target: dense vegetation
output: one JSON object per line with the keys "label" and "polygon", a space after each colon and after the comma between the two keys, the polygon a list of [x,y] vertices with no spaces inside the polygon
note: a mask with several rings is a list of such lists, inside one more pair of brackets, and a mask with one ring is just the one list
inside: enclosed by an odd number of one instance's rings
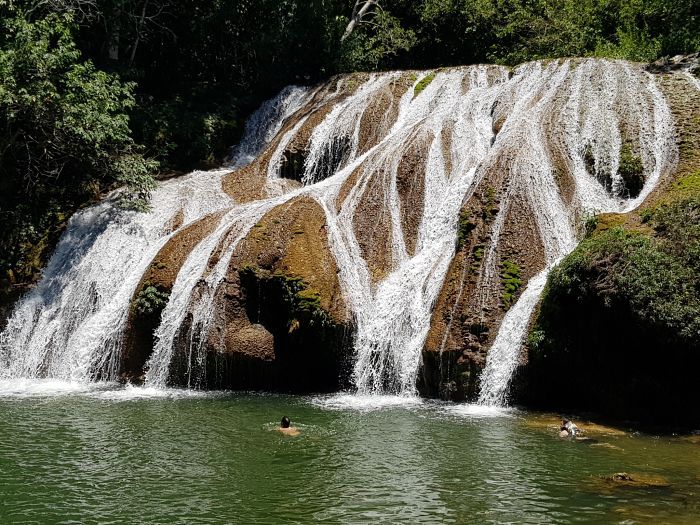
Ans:
{"label": "dense vegetation", "polygon": [[[640,214],[645,224],[636,228],[612,220],[612,224],[598,224],[591,234],[551,274],[536,323],[529,340],[529,364],[521,395],[521,400],[551,407],[586,408],[616,416],[691,426],[697,424],[698,410],[686,410],[700,401],[695,379],[700,361],[700,213],[700,192],[692,192]],[[681,181],[686,185],[700,181],[700,172]]]}
{"label": "dense vegetation", "polygon": [[3,226],[0,236],[0,275],[6,288],[33,279],[62,223],[73,210],[119,184],[128,186],[121,199],[123,206],[144,209],[157,172],[216,165],[239,136],[246,114],[285,84],[313,82],[338,72],[396,68],[425,68],[479,62],[515,63],[534,58],[576,55],[600,55],[643,60],[700,50],[697,0],[374,0],[352,33],[345,31],[356,4],[355,0],[0,0],[0,212]]}

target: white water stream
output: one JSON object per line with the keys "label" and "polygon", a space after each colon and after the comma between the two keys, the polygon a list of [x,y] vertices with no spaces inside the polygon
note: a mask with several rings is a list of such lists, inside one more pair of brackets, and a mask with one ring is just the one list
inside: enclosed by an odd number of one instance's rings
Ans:
{"label": "white water stream", "polygon": [[[212,212],[223,212],[217,226],[193,248],[179,272],[156,332],[156,345],[147,367],[146,384],[160,389],[168,385],[173,352],[185,345],[194,378],[203,365],[204,344],[214,316],[215,297],[239,242],[267,212],[303,194],[315,199],[325,211],[329,244],[339,269],[340,284],[356,329],[353,380],[359,394],[413,396],[432,312],[454,254],[460,207],[497,169],[507,177],[479,278],[482,303],[499,292],[499,241],[511,207],[525,200],[532,211],[549,268],[575,247],[580,219],[590,212],[625,211],[638,205],[677,158],[670,112],[651,75],[619,61],[584,60],[527,63],[513,71],[495,66],[474,66],[440,71],[417,97],[413,88],[425,74],[388,73],[372,75],[346,96],[338,97],[339,90],[287,88],[250,118],[242,143],[233,151],[232,167],[245,166],[267,148],[267,198],[239,205],[220,189],[225,170],[194,174],[161,183],[153,195],[153,210],[147,214],[119,213],[109,201],[75,214],[38,286],[19,303],[0,339],[0,379],[43,377],[83,381],[117,378],[122,336],[132,297],[144,271],[158,251],[179,230]],[[546,281],[546,268],[531,280],[504,320],[486,361],[480,403],[503,405],[528,322]],[[285,151],[322,104],[333,104],[309,134],[301,187],[290,189],[278,181]],[[646,183],[639,196],[631,200],[614,194],[621,186],[617,171],[624,140],[631,141],[643,161]],[[422,143],[428,152],[415,175],[422,182],[422,202],[402,202],[399,179],[402,158]],[[389,247],[376,246],[376,257],[386,250],[387,269],[381,276],[372,273],[373,256],[361,241],[369,201],[373,204],[371,220],[388,233]],[[377,139],[360,149],[363,120],[375,101],[397,91],[397,85],[405,86],[382,111]],[[575,180],[570,196],[563,196],[557,181],[557,166],[564,164]],[[419,219],[416,233],[405,231],[403,217],[415,203]],[[596,172],[610,174],[612,194],[592,175],[586,156],[592,157]],[[188,313],[192,319],[186,335],[181,328]],[[184,217],[174,232],[172,225],[178,213]],[[494,119],[503,121],[498,135],[494,131]]]}

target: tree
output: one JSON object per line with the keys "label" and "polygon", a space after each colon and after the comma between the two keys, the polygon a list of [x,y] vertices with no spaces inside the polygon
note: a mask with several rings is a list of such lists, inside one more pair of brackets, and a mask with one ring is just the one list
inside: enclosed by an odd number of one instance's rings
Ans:
{"label": "tree", "polygon": [[134,106],[133,84],[121,82],[117,76],[97,69],[90,60],[83,60],[73,40],[71,15],[54,14],[29,22],[22,11],[6,5],[0,8],[0,211],[4,227],[0,233],[0,269],[10,267],[25,255],[23,246],[40,238],[53,223],[52,216],[60,216],[115,185],[126,185],[120,201],[126,208],[145,209],[155,183],[151,175],[155,167],[154,163],[144,158],[131,138],[128,113]]}

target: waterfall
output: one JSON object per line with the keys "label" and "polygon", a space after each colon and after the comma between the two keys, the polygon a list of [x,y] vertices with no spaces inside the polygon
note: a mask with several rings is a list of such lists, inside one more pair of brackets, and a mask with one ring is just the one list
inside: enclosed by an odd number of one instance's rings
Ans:
{"label": "waterfall", "polygon": [[[568,117],[562,123],[566,155],[572,162],[579,209],[585,213],[624,212],[634,209],[652,191],[662,174],[675,164],[677,152],[674,140],[673,121],[670,110],[651,75],[619,62],[605,62],[603,66],[587,60],[574,70],[569,83],[568,96],[561,104],[558,115]],[[547,191],[554,187],[550,180],[533,186],[531,180],[528,190],[534,202],[538,226],[543,235],[547,254],[545,269],[532,278],[516,303],[506,314],[487,357],[486,366],[482,374],[479,404],[502,406],[507,405],[508,386],[519,361],[522,344],[528,325],[552,267],[575,248],[576,237],[571,220],[555,216],[553,212],[562,207],[558,198]],[[601,187],[587,170],[583,154],[588,146],[592,146],[596,171],[606,171],[613,180],[613,191],[619,184],[618,168],[623,140],[622,133],[623,127],[633,134],[640,147],[646,182],[638,196],[631,198],[612,198],[609,194],[601,192]],[[529,112],[526,117],[533,126],[545,126],[552,110],[544,106],[540,112]],[[553,176],[551,161],[545,157],[538,160],[537,166],[544,175]]]}
{"label": "waterfall", "polygon": [[185,226],[205,215],[225,207],[230,200],[220,189],[220,180],[226,171],[195,172],[185,177],[162,182],[153,194],[150,213],[124,212],[116,209],[114,196],[98,205],[76,213],[71,219],[39,283],[17,306],[0,338],[0,378],[7,379],[41,377],[73,381],[112,380],[116,378],[121,347],[121,336],[127,319],[130,302],[143,273],[157,252],[174,233],[173,223],[180,222]]}
{"label": "waterfall", "polygon": [[[221,179],[230,169],[221,169],[207,172],[196,171],[186,176],[161,182],[153,193],[149,213],[128,212],[117,209],[117,191],[100,204],[76,213],[71,219],[37,286],[18,303],[0,337],[0,379],[45,378],[75,381],[115,380],[118,373],[123,334],[128,317],[131,300],[144,272],[158,252],[170,238],[203,217],[235,205],[222,189]],[[289,88],[262,106],[249,122],[243,140],[233,154],[232,164],[243,166],[270,138],[288,115],[297,110],[307,94],[307,89]],[[265,115],[278,115],[277,120],[266,120]]]}
{"label": "waterfall", "polygon": [[[536,226],[543,257],[518,301],[507,311],[487,359],[480,401],[485,404],[503,404],[527,326],[551,267],[576,246],[579,219],[591,212],[631,210],[645,198],[675,158],[671,114],[651,75],[625,62],[588,59],[529,63],[512,70],[497,66],[470,66],[430,72],[396,72],[344,77],[313,89],[290,87],[262,106],[249,120],[241,143],[233,149],[228,168],[161,182],[153,196],[153,210],[145,214],[119,212],[111,199],[74,215],[39,285],[19,303],[0,338],[0,378],[45,377],[79,380],[116,379],[131,300],[143,275],[161,248],[186,227],[216,212],[216,224],[194,245],[179,269],[155,332],[155,345],[146,366],[146,384],[157,387],[168,386],[175,352],[188,356],[187,384],[196,387],[204,372],[208,337],[216,323],[218,297],[237,249],[266,214],[301,197],[313,199],[325,213],[328,246],[338,267],[338,280],[355,330],[353,382],[359,394],[415,395],[417,376],[432,314],[455,254],[460,211],[494,180],[502,181],[498,213],[490,223],[485,255],[479,269],[477,306],[485,311],[500,289],[499,272],[510,216],[526,205]],[[621,148],[630,142],[643,162],[646,183],[637,196],[627,196],[617,174]],[[222,186],[230,172],[246,174],[236,184],[251,184],[250,199],[233,197]],[[560,171],[570,173],[574,184],[563,195]],[[294,161],[294,177],[286,178]]]}

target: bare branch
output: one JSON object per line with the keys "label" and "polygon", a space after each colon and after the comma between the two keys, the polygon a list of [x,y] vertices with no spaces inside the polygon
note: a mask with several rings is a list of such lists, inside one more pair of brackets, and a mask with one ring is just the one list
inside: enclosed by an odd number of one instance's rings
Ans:
{"label": "bare branch", "polygon": [[369,14],[372,7],[380,7],[378,3],[379,0],[356,0],[351,18],[341,39],[341,42],[348,38],[357,26],[362,22],[363,18]]}

